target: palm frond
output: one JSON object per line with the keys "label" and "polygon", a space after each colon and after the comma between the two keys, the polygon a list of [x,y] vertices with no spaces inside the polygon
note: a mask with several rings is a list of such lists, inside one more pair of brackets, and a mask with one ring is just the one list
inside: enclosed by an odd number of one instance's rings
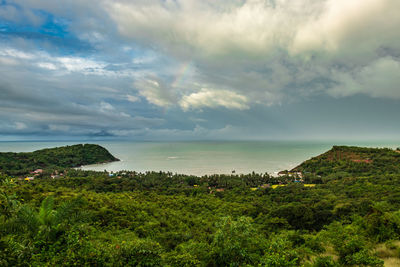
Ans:
{"label": "palm frond", "polygon": [[54,198],[51,196],[47,197],[42,201],[42,202],[41,206],[39,210],[39,218],[42,224],[46,225],[50,225],[52,222],[54,215],[53,209],[54,207]]}

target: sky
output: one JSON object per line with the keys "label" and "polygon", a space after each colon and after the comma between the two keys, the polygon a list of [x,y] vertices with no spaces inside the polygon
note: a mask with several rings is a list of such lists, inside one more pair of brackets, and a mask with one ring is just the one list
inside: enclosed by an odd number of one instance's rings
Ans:
{"label": "sky", "polygon": [[69,139],[164,140],[368,140],[399,139],[400,123],[400,1],[395,0],[177,0],[0,0],[0,140],[60,140]]}

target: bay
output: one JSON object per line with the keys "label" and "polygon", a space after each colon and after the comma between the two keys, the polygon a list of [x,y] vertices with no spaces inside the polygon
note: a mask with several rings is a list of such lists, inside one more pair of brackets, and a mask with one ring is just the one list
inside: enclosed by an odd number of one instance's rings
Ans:
{"label": "bay", "polygon": [[230,174],[233,170],[236,174],[253,172],[275,174],[280,171],[293,168],[305,160],[318,155],[328,150],[334,145],[351,145],[371,147],[384,147],[395,148],[399,146],[400,142],[393,141],[389,142],[353,142],[349,141],[345,142],[326,141],[322,142],[300,141],[231,141],[227,142],[221,141],[173,142],[141,142],[113,141],[51,142],[0,142],[0,152],[30,152],[38,149],[83,143],[97,143],[105,148],[122,161],[102,164],[83,166],[83,170],[110,171],[130,170],[139,172],[152,171],[169,171],[174,173],[200,175],[213,174]]}

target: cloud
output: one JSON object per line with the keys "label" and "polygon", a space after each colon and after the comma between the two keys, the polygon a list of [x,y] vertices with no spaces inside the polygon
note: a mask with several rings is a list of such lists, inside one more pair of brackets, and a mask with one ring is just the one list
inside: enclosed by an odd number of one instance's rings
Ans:
{"label": "cloud", "polygon": [[386,58],[382,58],[364,67],[354,70],[350,73],[334,72],[335,81],[338,81],[338,84],[330,89],[329,92],[332,96],[341,97],[357,94],[365,94],[374,97],[395,98],[400,100],[400,61],[390,57]]}
{"label": "cloud", "polygon": [[105,6],[110,7],[110,14],[116,23],[121,34],[145,42],[150,42],[165,46],[170,50],[196,51],[201,57],[220,55],[231,55],[236,52],[239,58],[243,55],[254,55],[263,57],[276,51],[276,48],[299,52],[312,49],[332,50],[339,49],[348,42],[364,40],[371,42],[371,34],[386,37],[379,43],[392,42],[398,42],[398,35],[396,30],[400,24],[400,19],[396,11],[400,6],[399,2],[395,0],[366,0],[362,1],[332,0],[300,0],[295,3],[281,0],[275,1],[256,0],[240,1],[226,1],[219,3],[209,0],[202,1],[188,0],[168,1],[153,0],[132,2],[122,1],[104,2]]}
{"label": "cloud", "polygon": [[0,135],[15,135],[78,136],[91,136],[96,133],[113,129],[129,130],[145,127],[159,127],[166,122],[155,113],[138,114],[138,110],[142,109],[142,105],[126,106],[127,92],[132,90],[132,75],[127,75],[127,72],[136,72],[132,69],[105,69],[109,65],[100,60],[75,56],[53,55],[48,52],[32,49],[25,51],[21,48],[0,47],[0,59],[7,64],[0,64],[0,118],[2,122],[0,129]]}
{"label": "cloud", "polygon": [[238,109],[240,110],[249,109],[249,106],[247,105],[248,101],[246,97],[230,91],[226,90],[214,90],[203,88],[201,91],[184,96],[183,97],[180,102],[180,106],[181,106],[183,110],[207,108],[213,108],[224,107],[228,109]]}
{"label": "cloud", "polygon": [[50,130],[53,131],[58,132],[56,131],[64,132],[68,132],[70,130],[70,126],[66,125],[60,125],[50,124],[49,127]]}
{"label": "cloud", "polygon": [[106,65],[105,63],[97,62],[96,61],[84,58],[72,57],[58,57],[56,60],[60,62],[64,68],[65,68],[69,71],[74,72],[93,71],[97,71],[103,69]]}
{"label": "cloud", "polygon": [[212,84],[215,88],[228,87],[226,89],[247,97],[249,102],[273,104],[311,94],[316,90],[329,90],[331,82],[341,82],[329,75],[338,65],[347,70],[354,71],[384,57],[389,53],[400,55],[400,18],[397,11],[400,7],[400,2],[396,0],[367,0],[363,1],[331,0],[300,0],[295,3],[281,0],[275,1],[256,0],[223,2],[186,0],[170,1],[152,0],[130,2],[122,1],[103,2],[122,35],[146,46],[152,46],[160,51],[174,56],[180,60],[194,60],[199,75],[194,82]]}
{"label": "cloud", "polygon": [[110,104],[106,102],[102,101],[100,104],[100,108],[103,112],[112,111],[116,109]]}
{"label": "cloud", "polygon": [[18,65],[18,61],[14,60],[14,59],[6,57],[0,57],[0,63],[4,65]]}
{"label": "cloud", "polygon": [[57,70],[56,64],[55,66],[53,63],[45,62],[40,62],[36,64],[38,65],[38,66],[45,69],[52,70]]}
{"label": "cloud", "polygon": [[[249,107],[255,104],[279,104],[310,96],[317,91],[328,91],[333,83],[341,82],[330,75],[338,65],[347,71],[355,71],[387,56],[400,56],[399,16],[396,11],[400,8],[400,2],[396,0],[316,0],[300,0],[295,3],[283,0],[271,1],[267,0],[227,1],[222,2],[189,0],[166,1],[160,0],[134,1],[117,0],[113,1],[101,0],[96,6],[91,2],[71,1],[62,9],[47,0],[18,2],[25,8],[42,9],[69,18],[68,29],[85,40],[95,40],[96,46],[108,54],[112,51],[106,45],[119,43],[120,48],[114,49],[125,55],[117,57],[142,68],[151,65],[152,70],[141,74],[125,70],[111,71],[107,60],[69,56],[59,57],[40,63],[40,67],[52,69],[56,67],[72,72],[100,75],[122,75],[134,77],[134,84],[140,95],[156,106],[169,107],[176,105],[185,97],[197,92],[202,88],[220,88],[247,97]],[[182,88],[174,88],[172,81],[182,72],[177,66],[188,61],[193,62],[194,75],[190,76]],[[133,59],[126,55],[134,51],[132,44],[153,52],[136,55]],[[158,57],[170,57],[174,62],[157,62]]]}
{"label": "cloud", "polygon": [[15,129],[20,130],[26,129],[27,127],[28,126],[24,123],[20,122],[16,122],[15,125]]}
{"label": "cloud", "polygon": [[[199,1],[187,0],[185,1],[141,1],[131,2],[121,1],[105,2],[106,7],[110,12],[111,16],[117,24],[120,33],[144,43],[150,42],[159,47],[167,49],[175,54],[199,57],[205,57],[224,54],[230,54],[234,51],[244,52],[254,54],[267,51],[274,47],[276,42],[284,41],[286,33],[282,36],[281,31],[276,26],[285,19],[289,21],[290,17],[283,13],[274,12],[274,8],[263,1],[247,1],[242,5],[238,5],[236,0],[219,4],[214,1]],[[287,5],[288,10],[292,9]]]}
{"label": "cloud", "polygon": [[0,18],[4,20],[13,22],[22,23],[30,23],[36,26],[37,26],[43,23],[44,21],[40,16],[31,10],[27,9],[19,9],[16,7],[12,5],[0,5]]}
{"label": "cloud", "polygon": [[138,97],[131,95],[127,94],[126,97],[128,101],[134,103],[140,100]]}
{"label": "cloud", "polygon": [[207,140],[223,139],[224,140],[233,140],[238,137],[238,132],[242,133],[244,129],[237,128],[230,125],[226,125],[222,128],[210,129],[205,128],[198,125],[195,125],[193,128],[184,130],[180,129],[151,129],[147,128],[143,129],[127,130],[111,130],[110,133],[116,136],[123,137],[136,137],[147,138],[153,140],[167,140],[171,141],[178,140],[190,140],[194,138],[196,139]]}
{"label": "cloud", "polygon": [[400,2],[393,0],[371,0],[357,1],[335,0],[329,0],[324,2],[323,8],[319,13],[314,16],[308,18],[307,22],[298,29],[295,36],[292,48],[292,52],[299,53],[306,51],[324,51],[336,53],[344,53],[350,51],[358,55],[368,53],[372,53],[382,45],[399,47],[398,34],[396,30],[400,25],[400,19],[397,11],[400,7]]}
{"label": "cloud", "polygon": [[0,55],[9,57],[17,59],[31,59],[35,58],[35,55],[31,53],[29,53],[15,49],[9,48],[4,48],[0,51]]}
{"label": "cloud", "polygon": [[[122,133],[140,138],[159,138],[163,135],[190,136],[218,136],[207,133],[228,127],[229,131],[220,131],[224,134],[239,137],[251,133],[281,136],[278,130],[289,134],[298,135],[304,123],[301,119],[311,117],[325,127],[324,120],[318,120],[319,113],[330,103],[336,103],[329,111],[349,100],[348,107],[356,107],[355,103],[376,103],[376,125],[391,114],[398,114],[400,45],[399,0],[242,0],[215,1],[211,0],[134,0],[67,1],[61,6],[52,0],[14,0],[12,4],[3,3],[0,7],[0,16],[7,22],[0,28],[0,133],[61,135],[118,136]],[[309,102],[318,103],[323,100],[326,105],[307,106],[303,116],[298,116],[298,109]],[[346,116],[344,112],[336,117],[328,111],[324,115],[339,122]],[[26,125],[25,129],[17,129],[16,122]]]}
{"label": "cloud", "polygon": [[149,78],[137,81],[134,85],[137,90],[141,96],[145,97],[148,102],[157,106],[166,107],[170,106],[176,102],[176,97],[172,91],[171,88],[162,81],[153,76],[152,78]]}

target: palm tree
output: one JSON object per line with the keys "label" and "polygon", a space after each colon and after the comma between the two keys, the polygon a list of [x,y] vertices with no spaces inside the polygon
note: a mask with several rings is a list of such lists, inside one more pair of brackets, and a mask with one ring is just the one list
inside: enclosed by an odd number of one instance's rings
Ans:
{"label": "palm tree", "polygon": [[33,240],[41,239],[43,241],[55,241],[62,234],[75,224],[81,222],[86,218],[79,208],[81,207],[83,202],[82,198],[77,198],[67,202],[62,203],[58,208],[54,209],[54,198],[50,196],[43,200],[38,211],[34,208],[28,205],[22,205],[13,219],[9,220],[6,226],[9,233],[19,233],[24,234],[24,237]]}

